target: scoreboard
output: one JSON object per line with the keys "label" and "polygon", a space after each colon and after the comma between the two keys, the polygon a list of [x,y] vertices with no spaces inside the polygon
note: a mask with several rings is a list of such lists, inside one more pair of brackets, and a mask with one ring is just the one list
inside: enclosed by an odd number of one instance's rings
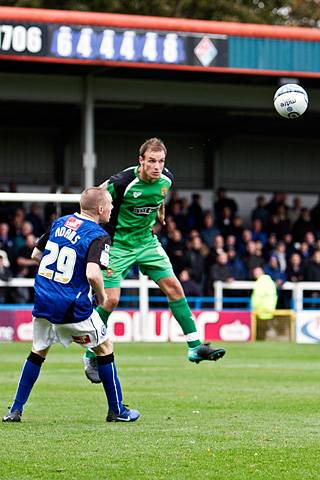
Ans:
{"label": "scoreboard", "polygon": [[8,7],[0,6],[0,60],[14,60],[18,61],[110,66],[212,72],[216,73],[305,77],[320,77],[320,29],[268,25],[246,24],[227,22],[106,13]]}
{"label": "scoreboard", "polygon": [[224,35],[205,34],[182,32],[116,28],[96,26],[61,24],[40,24],[5,22],[0,25],[0,56],[25,57],[40,57],[44,60],[77,60],[81,63],[89,63],[93,61],[100,63],[117,62],[169,65],[177,65],[207,67],[228,67],[228,38]]}

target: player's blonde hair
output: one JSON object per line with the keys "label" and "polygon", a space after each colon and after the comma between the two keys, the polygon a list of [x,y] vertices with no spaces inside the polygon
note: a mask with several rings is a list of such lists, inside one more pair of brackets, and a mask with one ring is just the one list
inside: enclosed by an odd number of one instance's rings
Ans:
{"label": "player's blonde hair", "polygon": [[98,187],[90,187],[81,192],[80,203],[81,211],[95,212],[98,206],[103,206],[108,200],[110,203],[111,199],[109,192],[105,189]]}
{"label": "player's blonde hair", "polygon": [[148,149],[152,151],[163,151],[166,156],[167,154],[167,150],[162,140],[158,138],[154,137],[147,140],[140,146],[139,150],[139,154],[142,158]]}

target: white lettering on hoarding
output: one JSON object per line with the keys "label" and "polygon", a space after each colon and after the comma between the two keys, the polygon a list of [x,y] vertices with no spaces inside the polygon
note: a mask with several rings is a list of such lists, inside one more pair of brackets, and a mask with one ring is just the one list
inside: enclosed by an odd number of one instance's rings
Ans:
{"label": "white lettering on hoarding", "polygon": [[14,337],[14,330],[12,327],[8,326],[1,326],[0,329],[0,341],[12,341]]}

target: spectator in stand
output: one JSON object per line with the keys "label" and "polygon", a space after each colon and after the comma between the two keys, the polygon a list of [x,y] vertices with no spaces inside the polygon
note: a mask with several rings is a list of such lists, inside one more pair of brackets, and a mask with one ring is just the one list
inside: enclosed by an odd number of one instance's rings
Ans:
{"label": "spectator in stand", "polygon": [[285,204],[280,204],[277,208],[276,215],[278,216],[279,222],[280,234],[279,239],[283,238],[283,237],[286,233],[290,233],[291,229],[291,224],[288,218],[288,209]]}
{"label": "spectator in stand", "polygon": [[199,231],[199,233],[202,229],[204,224],[203,223],[204,214],[202,205],[201,204],[201,195],[196,193],[192,195],[192,201],[188,209],[189,228],[195,229]]}
{"label": "spectator in stand", "polygon": [[166,246],[169,240],[170,236],[177,228],[172,216],[170,215],[169,214],[166,218],[165,223],[165,227],[163,232],[164,238],[166,238],[167,239],[164,245],[165,246]]}
{"label": "spectator in stand", "polygon": [[[22,237],[22,226],[25,220],[25,213],[23,209],[21,208],[17,208],[14,213],[13,217],[10,222],[9,227],[9,234],[10,238],[14,241],[20,234]],[[15,248],[15,253],[17,253],[17,251]]]}
{"label": "spectator in stand", "polygon": [[265,261],[268,261],[272,253],[275,249],[277,244],[277,238],[275,233],[271,233],[268,238],[267,242],[263,249],[263,256]]}
{"label": "spectator in stand", "polygon": [[278,213],[274,214],[271,215],[269,224],[267,229],[269,233],[275,233],[277,237],[278,240],[282,239],[283,237],[286,233],[290,233],[291,229],[290,223],[288,219],[286,218],[285,213],[285,208],[282,204],[278,208]]}
{"label": "spectator in stand", "polygon": [[[35,278],[38,268],[39,263],[31,258],[32,252],[36,244],[36,237],[32,234],[27,234],[25,241],[25,245],[21,247],[18,253],[17,259],[18,273],[18,278]],[[16,289],[15,300],[18,303],[26,303],[33,302],[33,289],[26,287],[19,287]]]}
{"label": "spectator in stand", "polygon": [[233,234],[233,230],[232,213],[231,209],[228,207],[224,207],[221,214],[220,218],[218,221],[218,227],[220,231],[222,236],[225,238],[229,235]]}
{"label": "spectator in stand", "polygon": [[263,267],[264,262],[262,257],[261,255],[257,255],[256,245],[254,241],[250,240],[247,244],[245,257],[244,255],[243,260],[243,261],[246,268],[247,274],[246,274],[249,279],[253,279],[253,269],[257,267]]}
{"label": "spectator in stand", "polygon": [[278,242],[275,249],[272,254],[278,261],[279,269],[280,267],[281,272],[285,272],[287,267],[286,250],[285,242],[281,241],[279,242]]}
{"label": "spectator in stand", "polygon": [[228,263],[227,253],[223,252],[218,255],[216,263],[213,264],[210,270],[208,286],[208,291],[209,295],[213,295],[213,283],[219,280],[225,282],[231,282],[235,280],[232,276],[232,271]]}
{"label": "spectator in stand", "polygon": [[263,262],[264,262],[263,251],[263,245],[261,241],[259,240],[257,241],[255,241],[256,249],[256,255],[259,257],[261,257]]}
{"label": "spectator in stand", "polygon": [[213,244],[214,239],[217,235],[221,234],[220,233],[219,229],[215,226],[215,221],[212,212],[206,210],[203,221],[204,225],[204,226],[200,233],[201,233],[201,237],[204,243],[210,248]]}
{"label": "spectator in stand", "polygon": [[185,257],[185,248],[181,233],[178,229],[174,229],[169,235],[168,242],[166,246],[166,251],[171,262],[174,272],[178,276],[181,271],[187,267],[187,261]]}
{"label": "spectator in stand", "polygon": [[225,249],[226,251],[230,249],[232,249],[236,250],[236,237],[233,235],[228,235],[225,241]]}
{"label": "spectator in stand", "polygon": [[12,240],[9,236],[9,224],[4,222],[0,223],[0,249],[4,250],[7,253],[10,264],[13,264],[15,260],[13,245],[13,241]]}
{"label": "spectator in stand", "polygon": [[190,274],[191,279],[197,284],[201,291],[203,290],[204,279],[205,275],[205,260],[208,255],[208,247],[204,244],[199,236],[195,236],[188,242],[188,246],[186,252],[186,259]]}
{"label": "spectator in stand", "polygon": [[254,220],[259,219],[265,229],[268,224],[270,216],[268,209],[266,207],[266,200],[264,196],[263,195],[259,195],[256,199],[256,206],[252,211],[251,216],[251,220],[254,221]]}
{"label": "spectator in stand", "polygon": [[311,220],[315,231],[317,235],[317,237],[320,237],[320,195],[319,195],[317,203],[315,204],[311,210],[310,214],[311,216]]}
{"label": "spectator in stand", "polygon": [[200,237],[200,235],[199,231],[195,229],[191,229],[189,232],[187,241],[186,242],[186,243],[188,247],[188,243],[192,240],[197,237]]}
{"label": "spectator in stand", "polygon": [[32,203],[31,206],[30,211],[26,216],[26,221],[30,222],[32,224],[33,228],[33,234],[34,234],[36,238],[38,238],[45,232],[44,227],[41,215],[40,205],[37,203]]}
{"label": "spectator in stand", "polygon": [[174,203],[178,202],[182,201],[181,200],[177,191],[175,190],[171,190],[169,194],[170,196],[170,198],[166,204],[166,216],[171,215],[172,211],[172,207]]}
{"label": "spectator in stand", "polygon": [[237,215],[233,218],[232,224],[233,222],[233,234],[236,238],[237,249],[239,247],[243,233],[244,229],[243,225],[243,221],[241,217]]}
{"label": "spectator in stand", "polygon": [[306,266],[305,271],[305,279],[306,281],[315,282],[320,282],[320,251],[316,250],[313,254],[311,258],[311,259]]}
{"label": "spectator in stand", "polygon": [[301,257],[302,263],[302,264],[305,268],[308,263],[311,256],[310,250],[309,249],[309,245],[305,242],[301,242],[301,244],[297,243],[297,250]]}
{"label": "spectator in stand", "polygon": [[177,201],[172,204],[172,206],[171,215],[178,229],[182,233],[182,237],[186,235],[188,230],[188,218],[182,210],[181,201]]}
{"label": "spectator in stand", "polygon": [[261,220],[257,218],[252,221],[252,240],[255,241],[261,241],[263,246],[267,243],[267,234],[263,229],[263,224]]}
{"label": "spectator in stand", "polygon": [[275,255],[271,255],[271,256],[268,263],[264,266],[264,270],[266,274],[270,276],[277,286],[277,288],[281,288],[281,286],[285,283],[286,279],[286,273],[281,271],[277,257]]}
{"label": "spectator in stand", "polygon": [[179,275],[179,279],[184,291],[185,296],[188,297],[199,297],[203,294],[202,293],[199,287],[196,282],[191,279],[190,276],[189,272],[187,269],[183,269],[180,273]]}
{"label": "spectator in stand", "polygon": [[312,255],[316,248],[316,241],[314,233],[310,231],[307,231],[305,235],[303,241],[307,243],[309,248],[309,252],[310,256]]}
{"label": "spectator in stand", "polygon": [[267,210],[269,211],[270,215],[276,214],[278,211],[278,207],[283,205],[287,214],[288,208],[286,204],[286,194],[283,192],[274,192],[273,196],[270,201],[266,206]]}
{"label": "spectator in stand", "polygon": [[248,242],[252,241],[252,234],[251,230],[247,229],[244,229],[242,233],[242,235],[237,247],[239,253],[241,257],[245,256],[245,255],[247,252],[247,248]]}
{"label": "spectator in stand", "polygon": [[19,254],[19,250],[25,245],[25,241],[28,235],[33,234],[33,227],[31,223],[26,221],[23,221],[20,232],[16,235],[14,239],[13,238],[14,251],[17,257]]}
{"label": "spectator in stand", "polygon": [[[305,279],[306,281],[315,282],[320,282],[320,251],[316,250],[313,254],[305,269]],[[319,295],[319,290],[314,290],[316,291],[310,291],[309,293],[311,298],[319,299],[320,293]],[[310,308],[313,309],[319,309],[320,304],[317,302],[315,302],[310,304]]]}
{"label": "spectator in stand", "polygon": [[[0,250],[0,280],[5,282],[9,281],[12,277],[12,273],[10,267],[10,263],[8,259],[7,253],[3,250]],[[8,287],[0,287],[0,304],[3,304],[7,302],[9,297],[9,291]]]}
{"label": "spectator in stand", "polygon": [[303,241],[305,234],[309,231],[313,232],[314,230],[309,210],[306,208],[302,208],[300,217],[298,219],[293,226],[292,231],[293,237],[295,242],[299,242]]}
{"label": "spectator in stand", "polygon": [[288,218],[290,222],[291,226],[293,226],[296,221],[297,221],[301,214],[302,205],[301,198],[299,197],[294,197],[292,205],[293,206],[289,208],[288,213]]}
{"label": "spectator in stand", "polygon": [[283,241],[285,244],[286,254],[287,260],[290,258],[293,253],[295,253],[296,250],[293,242],[293,238],[291,233],[288,233],[283,236]]}
{"label": "spectator in stand", "polygon": [[236,214],[238,210],[238,206],[234,199],[227,197],[227,194],[225,189],[221,187],[217,189],[217,199],[214,204],[214,212],[218,223],[219,223],[222,216],[222,213],[225,207],[229,208],[231,212],[231,219],[233,219]]}
{"label": "spectator in stand", "polygon": [[270,238],[271,233],[276,235],[276,239],[278,239],[282,238],[282,229],[280,223],[279,217],[275,214],[270,215],[270,219],[267,228],[267,232]]}
{"label": "spectator in stand", "polygon": [[297,253],[293,253],[290,257],[286,272],[287,280],[290,282],[299,282],[304,281],[304,270],[302,264],[300,255]]}
{"label": "spectator in stand", "polygon": [[216,262],[217,257],[220,253],[224,252],[225,243],[224,239],[222,235],[218,235],[213,239],[213,244],[209,251],[209,253],[207,259],[207,263],[209,263],[211,268],[212,264]]}
{"label": "spectator in stand", "polygon": [[235,250],[231,248],[230,247],[227,251],[227,259],[228,257],[227,265],[228,265],[230,269],[231,277],[236,280],[244,280],[246,277],[246,270],[244,265],[242,261],[238,256]]}

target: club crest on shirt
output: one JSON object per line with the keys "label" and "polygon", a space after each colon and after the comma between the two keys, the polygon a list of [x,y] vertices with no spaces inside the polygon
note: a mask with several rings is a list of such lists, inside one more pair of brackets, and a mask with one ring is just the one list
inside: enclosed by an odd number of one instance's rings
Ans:
{"label": "club crest on shirt", "polygon": [[101,335],[104,336],[106,335],[107,331],[106,327],[105,326],[104,324],[101,328]]}
{"label": "club crest on shirt", "polygon": [[164,196],[167,194],[168,190],[166,187],[162,187],[161,190],[161,195]]}
{"label": "club crest on shirt", "polygon": [[81,225],[83,222],[83,221],[75,217],[69,217],[64,224],[66,227],[76,231]]}
{"label": "club crest on shirt", "polygon": [[108,268],[106,272],[107,277],[111,277],[113,273],[113,270],[110,268]]}
{"label": "club crest on shirt", "polygon": [[88,343],[90,343],[90,337],[89,335],[86,335],[82,336],[72,336],[73,339],[75,343],[81,344],[84,345]]}

